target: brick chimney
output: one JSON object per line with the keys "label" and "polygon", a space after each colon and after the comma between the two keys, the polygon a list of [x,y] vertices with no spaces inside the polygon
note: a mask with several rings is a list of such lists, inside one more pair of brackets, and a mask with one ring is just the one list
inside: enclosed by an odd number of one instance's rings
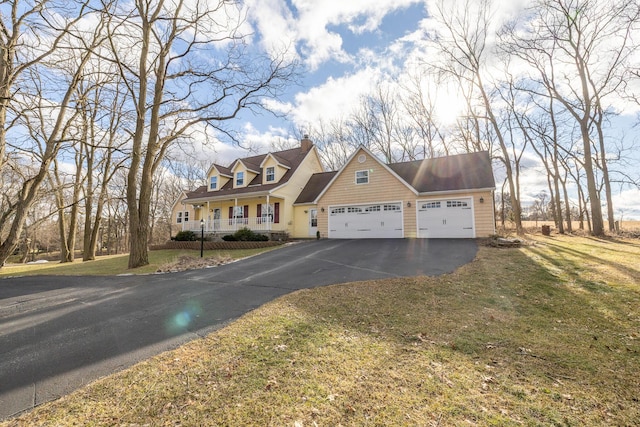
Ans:
{"label": "brick chimney", "polygon": [[301,140],[301,149],[303,152],[307,152],[310,151],[313,145],[313,143],[312,141],[306,133]]}

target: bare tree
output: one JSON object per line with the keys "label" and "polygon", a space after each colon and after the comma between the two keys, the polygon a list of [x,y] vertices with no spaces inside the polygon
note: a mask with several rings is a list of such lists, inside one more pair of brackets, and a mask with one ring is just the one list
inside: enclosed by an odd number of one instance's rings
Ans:
{"label": "bare tree", "polygon": [[[408,117],[412,123],[418,137],[414,147],[414,152],[409,156],[413,159],[435,158],[444,155],[449,155],[449,148],[446,139],[446,130],[437,117],[437,88],[438,80],[434,73],[425,73],[410,76],[408,83],[404,84],[402,88],[405,94],[402,98],[402,103]],[[431,78],[435,79],[435,83],[430,86]]]}
{"label": "bare tree", "polygon": [[[342,117],[329,122],[319,121],[317,124],[309,129],[308,133],[318,149],[323,165],[329,170],[337,170],[345,164],[351,154],[357,146],[357,143],[353,140],[349,124]],[[299,139],[308,132],[300,131],[294,135]]]}
{"label": "bare tree", "polygon": [[[125,146],[130,142],[129,136],[119,131],[121,124],[127,117],[127,112],[124,107],[127,99],[122,85],[114,75],[107,73],[95,73],[92,77],[83,93],[82,114],[82,125],[85,130],[85,136],[80,145],[84,154],[84,171],[86,175],[86,183],[84,187],[84,202],[83,261],[94,260],[99,242],[105,206],[109,197],[118,197],[109,191],[111,182],[116,174],[124,165],[128,161],[129,157],[125,150]],[[102,63],[102,67],[109,67]]]}
{"label": "bare tree", "polygon": [[[37,163],[37,171],[23,181],[13,200],[10,225],[6,236],[0,245],[0,267],[4,263],[17,244],[30,209],[37,200],[42,183],[46,180],[49,168],[56,157],[64,141],[63,134],[68,112],[73,106],[74,95],[95,47],[100,44],[101,24],[87,33],[76,32],[74,25],[85,12],[81,5],[75,19],[67,19],[55,14],[55,10],[45,8],[40,2],[18,19],[18,12],[23,10],[14,5],[10,24],[1,24],[3,61],[0,67],[0,89],[7,98],[6,104],[0,103],[0,152],[3,163],[7,144],[6,119],[9,107],[13,116],[12,121],[28,131],[30,143],[38,146],[37,150],[27,150]],[[29,26],[27,31],[37,38],[36,46],[22,46],[24,50],[17,48],[27,37],[21,37],[22,25]],[[35,34],[41,28],[55,35],[53,46],[46,37]],[[41,78],[56,79],[51,89],[39,84]],[[44,89],[56,91],[55,101],[46,101]],[[20,78],[22,83],[19,94],[12,91]],[[36,15],[40,18],[38,22],[28,21]],[[48,107],[48,119],[41,113]],[[54,51],[57,58],[50,58]]]}
{"label": "bare tree", "polygon": [[[598,111],[606,111],[605,101],[613,96],[618,96],[624,76],[625,65],[634,49],[630,35],[631,31],[638,21],[640,6],[635,0],[619,0],[611,2],[599,2],[588,0],[539,0],[530,10],[525,23],[526,30],[514,32],[509,49],[512,55],[517,55],[538,70],[539,79],[579,125],[582,143],[583,159],[594,236],[604,235],[604,228],[600,197],[596,177],[597,164],[594,159],[605,144],[593,146],[592,126],[599,130]],[[602,160],[605,153],[600,153],[600,167],[606,170],[606,160]]]}
{"label": "bare tree", "polygon": [[[468,104],[470,115],[476,123],[475,129],[479,136],[482,127],[478,124],[479,118],[487,124],[487,135],[494,136],[500,149],[499,156],[505,167],[517,234],[524,234],[521,219],[521,206],[518,196],[519,192],[511,154],[493,100],[498,83],[492,83],[487,72],[489,60],[496,61],[496,53],[488,43],[488,38],[495,34],[492,24],[492,5],[490,0],[455,2],[441,0],[437,4],[434,13],[436,19],[442,28],[441,33],[436,36],[436,46],[444,60],[439,64],[428,64],[437,67],[445,74],[459,81],[462,88],[469,87]],[[478,105],[470,104],[473,99],[479,99]]]}
{"label": "bare tree", "polygon": [[154,175],[172,144],[180,140],[187,140],[204,127],[232,139],[233,135],[223,124],[236,117],[244,109],[265,109],[262,98],[278,96],[280,88],[294,77],[294,67],[283,52],[266,58],[253,53],[244,42],[246,37],[241,31],[243,20],[240,5],[230,0],[208,2],[154,1],[137,0],[132,2],[120,2],[110,11],[108,24],[110,37],[111,54],[130,96],[135,112],[135,122],[128,130],[132,136],[131,159],[127,181],[127,199],[129,215],[130,248],[129,267],[133,268],[148,264],[148,251],[149,219]]}

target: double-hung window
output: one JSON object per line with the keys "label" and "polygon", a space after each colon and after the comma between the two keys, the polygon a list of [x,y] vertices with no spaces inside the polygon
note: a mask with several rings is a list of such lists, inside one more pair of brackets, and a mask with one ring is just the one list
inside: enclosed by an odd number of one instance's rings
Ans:
{"label": "double-hung window", "polygon": [[356,177],[355,175],[356,183],[357,184],[368,184],[369,182],[369,171],[367,170],[364,170],[360,171],[356,171]]}
{"label": "double-hung window", "polygon": [[244,186],[244,172],[237,172],[236,175],[236,187],[239,187]]}
{"label": "double-hung window", "polygon": [[189,220],[189,211],[184,211],[184,222],[188,222]]}
{"label": "double-hung window", "polygon": [[210,177],[210,190],[216,190],[217,188],[217,176],[214,176]]}
{"label": "double-hung window", "polygon": [[274,182],[275,180],[275,167],[271,166],[273,167],[267,167],[266,170],[266,182]]}
{"label": "double-hung window", "polygon": [[177,216],[176,221],[178,223],[182,223],[182,218],[183,212],[177,212]]}

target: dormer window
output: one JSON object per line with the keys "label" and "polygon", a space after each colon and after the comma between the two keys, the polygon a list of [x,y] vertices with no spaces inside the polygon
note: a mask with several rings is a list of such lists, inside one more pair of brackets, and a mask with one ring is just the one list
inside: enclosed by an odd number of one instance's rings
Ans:
{"label": "dormer window", "polygon": [[271,166],[266,168],[266,181],[269,182],[274,182],[275,180],[275,167]]}
{"label": "dormer window", "polygon": [[244,186],[244,172],[237,172],[236,175],[236,181],[235,186],[238,187]]}
{"label": "dormer window", "polygon": [[216,190],[217,188],[218,177],[217,176],[213,176],[211,177],[210,178],[210,190]]}

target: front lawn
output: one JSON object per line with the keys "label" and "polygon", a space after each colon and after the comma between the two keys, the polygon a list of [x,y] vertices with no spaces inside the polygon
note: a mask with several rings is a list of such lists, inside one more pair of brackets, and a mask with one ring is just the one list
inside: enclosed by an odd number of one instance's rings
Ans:
{"label": "front lawn", "polygon": [[144,362],[1,425],[96,425],[355,426],[419,425],[423,426],[504,425],[636,425],[640,417],[640,242],[636,240],[603,240],[579,237],[536,237],[535,244],[518,249],[481,248],[475,261],[453,273],[434,278],[424,277],[351,283],[295,292],[257,309],[220,331]]}

